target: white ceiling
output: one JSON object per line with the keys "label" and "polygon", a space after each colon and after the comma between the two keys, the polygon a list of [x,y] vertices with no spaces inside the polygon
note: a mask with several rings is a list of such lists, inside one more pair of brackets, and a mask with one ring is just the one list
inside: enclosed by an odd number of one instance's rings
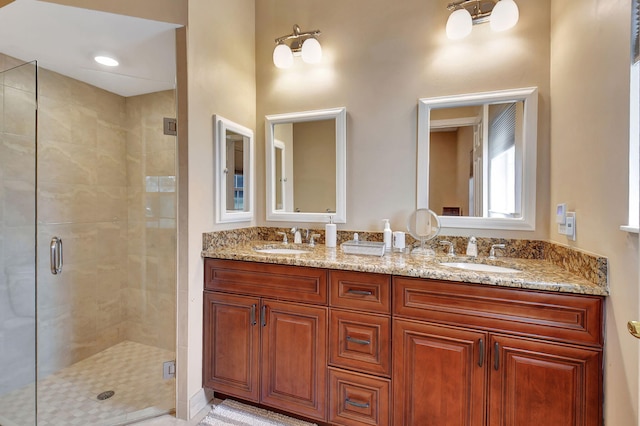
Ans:
{"label": "white ceiling", "polygon": [[[126,97],[175,88],[175,30],[179,25],[160,22],[32,0],[17,0],[0,9],[0,52],[25,61],[37,60],[39,66],[87,83]],[[94,62],[93,57],[100,54],[115,57],[121,64],[117,67],[107,67]]]}

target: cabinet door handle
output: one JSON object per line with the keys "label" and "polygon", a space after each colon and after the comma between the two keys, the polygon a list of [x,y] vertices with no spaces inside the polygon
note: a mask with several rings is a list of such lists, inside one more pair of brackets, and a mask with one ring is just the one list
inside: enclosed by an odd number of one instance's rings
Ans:
{"label": "cabinet door handle", "polygon": [[499,370],[500,363],[499,358],[499,353],[500,349],[499,344],[500,343],[496,342],[494,344],[494,368],[496,371]]}
{"label": "cabinet door handle", "polygon": [[363,340],[355,338],[350,337],[352,336],[347,336],[346,339],[347,341],[362,345],[369,345],[372,343],[368,340]]}
{"label": "cabinet door handle", "polygon": [[348,398],[346,398],[344,402],[347,404],[360,408],[369,408],[371,404],[367,403],[361,403],[354,401],[353,401]]}
{"label": "cabinet door handle", "polygon": [[478,366],[481,367],[483,366],[484,358],[484,354],[485,350],[484,345],[484,341],[481,337],[479,340],[479,357]]}
{"label": "cabinet door handle", "polygon": [[261,326],[264,327],[266,326],[266,311],[267,307],[268,306],[264,305],[261,308],[261,314],[260,316]]}
{"label": "cabinet door handle", "polygon": [[347,290],[347,292],[348,293],[349,293],[357,295],[369,296],[373,295],[373,292],[371,291],[359,290],[352,289]]}
{"label": "cabinet door handle", "polygon": [[255,304],[253,304],[251,308],[250,319],[250,324],[251,326],[255,326],[256,324],[256,315],[257,305]]}

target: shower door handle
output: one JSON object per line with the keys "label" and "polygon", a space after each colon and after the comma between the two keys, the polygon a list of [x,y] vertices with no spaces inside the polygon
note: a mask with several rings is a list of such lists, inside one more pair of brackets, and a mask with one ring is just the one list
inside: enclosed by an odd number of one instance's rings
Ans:
{"label": "shower door handle", "polygon": [[51,273],[55,275],[62,273],[63,259],[63,250],[62,239],[58,237],[53,237],[50,244],[50,261]]}

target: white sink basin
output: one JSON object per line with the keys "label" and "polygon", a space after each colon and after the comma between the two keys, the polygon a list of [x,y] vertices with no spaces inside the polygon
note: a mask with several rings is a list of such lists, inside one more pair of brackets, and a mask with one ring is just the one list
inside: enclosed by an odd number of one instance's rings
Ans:
{"label": "white sink basin", "polygon": [[478,272],[510,273],[517,273],[522,271],[515,269],[511,268],[492,265],[475,263],[457,262],[443,262],[439,265],[450,267],[466,270]]}
{"label": "white sink basin", "polygon": [[259,253],[270,254],[303,254],[311,252],[305,249],[288,247],[266,246],[264,247],[254,247],[254,251]]}

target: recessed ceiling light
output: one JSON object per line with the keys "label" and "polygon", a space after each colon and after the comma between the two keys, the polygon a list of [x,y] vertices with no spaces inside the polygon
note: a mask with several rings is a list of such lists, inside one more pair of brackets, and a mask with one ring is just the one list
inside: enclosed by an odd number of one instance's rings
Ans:
{"label": "recessed ceiling light", "polygon": [[93,59],[97,62],[103,65],[112,67],[120,65],[119,64],[119,63],[116,59],[106,56],[97,56]]}

